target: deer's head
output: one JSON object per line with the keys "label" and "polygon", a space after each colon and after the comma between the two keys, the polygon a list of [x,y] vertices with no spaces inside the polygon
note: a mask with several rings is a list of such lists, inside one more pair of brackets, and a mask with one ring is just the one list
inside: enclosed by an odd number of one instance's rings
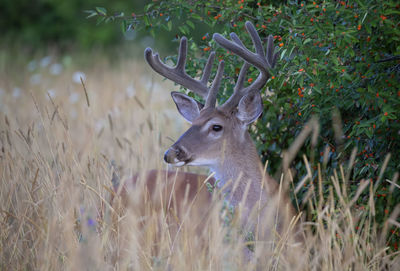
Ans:
{"label": "deer's head", "polygon": [[[213,39],[221,46],[244,59],[244,63],[239,74],[232,96],[222,105],[216,106],[216,96],[221,84],[224,66],[224,62],[220,60],[216,75],[210,87],[207,86],[210,76],[215,53],[211,52],[200,80],[190,77],[185,70],[185,65],[187,53],[187,40],[183,37],[180,44],[178,60],[176,67],[170,67],[161,62],[158,54],[154,54],[150,48],[145,49],[145,57],[150,66],[161,75],[179,84],[206,100],[204,105],[191,97],[179,92],[172,92],[172,97],[180,113],[192,126],[165,152],[164,159],[167,163],[179,166],[186,165],[198,165],[213,166],[220,162],[228,149],[238,148],[245,142],[251,141],[246,128],[259,117],[262,112],[262,101],[260,91],[270,76],[269,69],[275,66],[278,54],[274,53],[273,38],[269,35],[265,52],[260,38],[255,28],[250,22],[246,22],[246,28],[250,35],[255,48],[255,54],[247,49],[235,33],[231,33],[231,41],[218,34],[214,34]],[[245,78],[250,65],[256,66],[260,73],[256,80],[248,86],[244,87]]]}

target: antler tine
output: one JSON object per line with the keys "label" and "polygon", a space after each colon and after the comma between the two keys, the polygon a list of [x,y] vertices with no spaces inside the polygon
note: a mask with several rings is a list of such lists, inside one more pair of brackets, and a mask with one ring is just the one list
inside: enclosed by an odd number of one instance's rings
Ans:
{"label": "antler tine", "polygon": [[[242,58],[244,60],[250,63],[255,66],[260,70],[264,71],[268,73],[268,69],[272,67],[271,62],[270,64],[271,57],[266,58],[264,52],[261,40],[255,28],[252,23],[248,21],[245,25],[247,30],[250,35],[256,50],[256,54],[247,49],[235,33],[231,33],[231,37],[234,42],[230,41],[221,35],[217,33],[213,34],[213,39],[222,47],[231,51]],[[267,50],[274,54],[273,39],[270,43],[270,38],[268,38],[268,42],[267,47],[271,45],[271,48]]]}
{"label": "antler tine", "polygon": [[[253,24],[248,21],[245,25],[248,32],[253,42],[255,49],[255,53],[246,48],[240,39],[235,33],[231,33],[230,38],[231,36],[232,41],[229,40],[217,33],[213,35],[214,40],[222,47],[231,51],[243,59],[245,63],[242,68],[232,96],[222,106],[224,109],[236,107],[242,96],[251,91],[258,91],[263,87],[270,76],[269,70],[275,65],[279,54],[274,52],[273,39],[271,35],[267,38],[266,54],[264,51],[261,40]],[[257,78],[252,84],[245,88],[243,86],[245,76],[250,65],[253,65],[261,72]]]}
{"label": "antler tine", "polygon": [[209,56],[201,78],[200,82],[206,85],[209,80],[211,73],[212,67],[215,57],[215,52],[211,52]]}
{"label": "antler tine", "polygon": [[254,46],[256,50],[256,54],[261,57],[265,58],[263,46],[260,38],[253,24],[248,21],[245,24],[247,30],[250,35],[253,42]]}
{"label": "antler tine", "polygon": [[245,48],[244,44],[242,42],[238,36],[237,37],[236,33],[232,32],[230,35],[232,40],[238,44],[240,46],[244,48]]}
{"label": "antler tine", "polygon": [[234,90],[234,92],[241,91],[239,90],[243,89],[243,85],[244,83],[245,77],[249,68],[250,68],[250,64],[247,62],[245,62],[242,67],[239,74]]}
{"label": "antler tine", "polygon": [[217,73],[214,79],[205,103],[205,108],[211,108],[215,107],[216,102],[216,98],[218,91],[219,90],[223,74],[224,66],[224,61],[220,61],[218,66]]}
{"label": "antler tine", "polygon": [[177,65],[175,67],[171,67],[163,63],[160,59],[158,53],[153,54],[153,50],[150,48],[146,48],[145,53],[145,58],[148,63],[152,68],[155,71],[161,75],[181,85],[189,90],[205,99],[207,98],[209,90],[207,86],[208,81],[211,73],[212,63],[215,57],[215,53],[213,52],[210,54],[201,79],[197,80],[191,77],[187,74],[185,70],[185,66],[187,54],[187,39],[183,36],[180,43]]}
{"label": "antler tine", "polygon": [[234,88],[234,92],[233,93],[223,105],[221,105],[221,109],[229,110],[236,106],[239,102],[242,96],[244,95],[242,90],[244,89],[243,87],[245,78],[250,65],[247,61],[242,66],[236,84]]}
{"label": "antler tine", "polygon": [[187,41],[186,37],[182,37],[179,48],[178,55],[177,63],[175,69],[179,71],[185,72],[185,68],[187,53]]}
{"label": "antler tine", "polygon": [[266,59],[270,65],[270,66],[272,69],[275,65],[277,61],[277,59],[279,55],[279,53],[274,53],[273,36],[271,35],[269,35],[267,39],[266,54]]}

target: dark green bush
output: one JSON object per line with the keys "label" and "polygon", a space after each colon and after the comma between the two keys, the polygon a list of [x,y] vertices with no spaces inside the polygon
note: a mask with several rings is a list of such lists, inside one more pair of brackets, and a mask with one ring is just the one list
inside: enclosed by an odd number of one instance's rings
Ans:
{"label": "dark green bush", "polygon": [[[183,0],[155,1],[147,6],[143,12],[123,19],[121,27],[147,31],[154,35],[162,31],[170,31],[176,35],[176,41],[184,34],[191,40],[187,70],[193,75],[203,67],[209,50],[215,50],[218,57],[226,60],[224,90],[218,100],[222,102],[229,96],[242,63],[240,59],[219,48],[212,39],[212,33],[217,31],[228,37],[229,32],[234,32],[250,47],[252,42],[244,29],[244,22],[248,20],[255,24],[262,38],[272,33],[281,56],[266,87],[273,90],[275,95],[264,97],[264,113],[252,132],[257,139],[258,149],[264,161],[269,160],[270,172],[278,172],[282,150],[288,148],[310,117],[314,115],[319,118],[321,130],[318,148],[313,150],[308,141],[293,165],[300,177],[306,172],[302,162],[301,153],[311,157],[311,168],[316,169],[318,163],[322,163],[324,155],[329,159],[324,171],[327,176],[342,163],[348,161],[353,149],[357,149],[356,163],[351,173],[351,191],[355,192],[361,179],[369,179],[375,184],[379,178],[381,183],[376,184],[377,220],[384,221],[399,201],[400,192],[397,188],[391,197],[387,197],[390,185],[385,179],[391,179],[400,168],[400,119],[400,33],[399,29],[400,11],[398,1],[378,1],[374,0],[306,2],[292,1],[281,2],[259,1],[196,1],[191,4]],[[381,179],[378,174],[388,152],[392,154]],[[332,118],[336,118],[341,129],[332,129]],[[247,77],[249,81],[257,76],[257,70],[252,70]],[[360,196],[359,204],[366,207],[368,199]],[[198,33],[205,24],[209,27],[209,33]],[[106,16],[93,10],[93,15]],[[326,186],[330,178],[326,178]]]}
{"label": "dark green bush", "polygon": [[111,2],[102,0],[90,0],[86,1],[72,0],[65,1],[51,0],[39,0],[35,1],[21,0],[14,0],[10,1],[0,1],[0,28],[2,31],[2,42],[13,43],[18,42],[28,47],[37,48],[47,44],[62,46],[72,44],[79,45],[83,48],[89,48],[95,45],[106,45],[115,44],[122,38],[116,26],[111,24],[101,27],[97,27],[92,23],[85,19],[85,15],[84,10],[91,8],[98,5],[112,6],[112,8],[121,12],[128,9],[143,5],[143,1],[128,2],[119,0]]}

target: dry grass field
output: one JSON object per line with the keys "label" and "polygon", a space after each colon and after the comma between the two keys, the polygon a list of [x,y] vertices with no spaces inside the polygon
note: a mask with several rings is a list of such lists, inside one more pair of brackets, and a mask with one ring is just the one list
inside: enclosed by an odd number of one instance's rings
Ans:
{"label": "dry grass field", "polygon": [[[163,152],[188,126],[178,114],[170,97],[170,91],[177,88],[154,74],[142,60],[127,60],[111,65],[100,57],[92,56],[93,62],[84,69],[72,64],[66,68],[57,56],[16,64],[1,62],[0,82],[0,270],[254,270],[254,262],[242,260],[242,250],[245,245],[240,234],[234,230],[234,221],[227,225],[221,202],[215,197],[213,207],[200,235],[194,234],[189,205],[184,220],[178,222],[181,226],[176,236],[171,235],[166,222],[166,214],[150,207],[145,209],[145,215],[138,215],[139,202],[145,190],[137,189],[130,192],[131,204],[127,207],[122,206],[118,196],[113,197],[112,182],[113,172],[117,172],[121,181],[152,168],[167,169],[162,160]],[[368,182],[361,182],[360,191],[370,191],[369,210],[358,210],[354,204],[359,194],[351,197],[347,194],[345,171],[340,171],[332,177],[329,199],[321,201],[318,189],[310,192],[308,199],[315,218],[314,222],[303,221],[305,243],[297,249],[302,255],[289,261],[279,244],[268,250],[256,248],[254,258],[264,264],[258,269],[273,270],[396,270],[400,265],[399,253],[390,252],[385,241],[389,227],[396,223],[400,208],[394,209],[383,230],[378,231],[373,218],[374,209],[373,188]],[[195,168],[181,170],[200,171]]]}

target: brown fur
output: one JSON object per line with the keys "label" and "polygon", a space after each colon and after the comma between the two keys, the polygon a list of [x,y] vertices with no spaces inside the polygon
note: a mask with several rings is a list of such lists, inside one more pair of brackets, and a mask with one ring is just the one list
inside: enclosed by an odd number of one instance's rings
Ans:
{"label": "brown fur", "polygon": [[[178,229],[185,219],[190,219],[190,225],[197,225],[196,231],[201,231],[203,227],[201,225],[209,209],[212,198],[212,194],[207,188],[205,181],[208,176],[186,172],[182,172],[159,170],[150,170],[141,178],[138,174],[124,182],[124,186],[121,190],[118,185],[114,186],[114,190],[121,197],[122,205],[131,208],[144,218],[153,212],[157,213],[164,212],[166,216],[167,222],[172,235],[174,237]],[[215,179],[211,177],[207,182],[214,187]],[[134,193],[134,189],[142,189],[141,193]],[[132,195],[141,195],[139,199],[132,198]]]}

